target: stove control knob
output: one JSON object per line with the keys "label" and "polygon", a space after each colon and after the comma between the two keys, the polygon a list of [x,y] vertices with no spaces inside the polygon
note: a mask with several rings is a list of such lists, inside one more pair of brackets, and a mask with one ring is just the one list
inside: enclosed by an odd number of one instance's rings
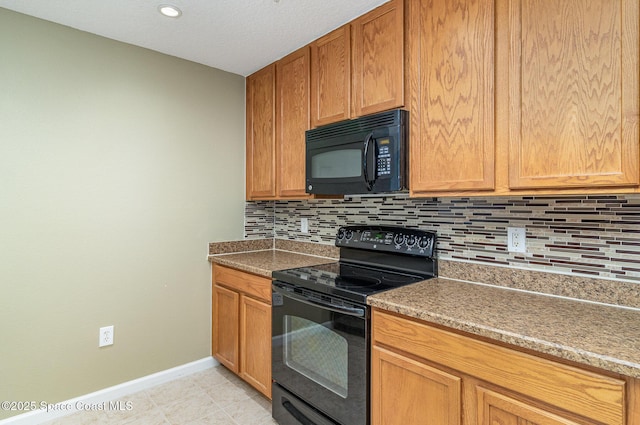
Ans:
{"label": "stove control knob", "polygon": [[403,244],[405,240],[405,236],[402,234],[399,233],[394,236],[394,243],[398,246],[402,245]]}
{"label": "stove control knob", "polygon": [[343,228],[338,229],[337,238],[340,240],[344,238],[345,234],[345,232]]}
{"label": "stove control knob", "polygon": [[416,242],[416,236],[414,235],[410,235],[406,238],[406,242],[408,247],[412,247]]}
{"label": "stove control knob", "polygon": [[347,240],[350,240],[353,236],[353,232],[352,230],[348,230],[345,232],[345,236]]}
{"label": "stove control knob", "polygon": [[428,248],[430,245],[431,241],[429,237],[427,236],[425,236],[418,241],[418,244],[419,248],[424,249]]}

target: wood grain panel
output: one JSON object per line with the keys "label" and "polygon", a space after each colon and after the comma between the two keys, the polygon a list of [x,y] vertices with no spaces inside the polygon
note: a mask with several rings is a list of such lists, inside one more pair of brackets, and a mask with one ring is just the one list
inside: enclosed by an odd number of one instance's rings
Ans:
{"label": "wood grain panel", "polygon": [[306,176],[305,171],[305,132],[310,126],[310,47],[305,47],[289,55],[277,62],[277,94],[276,98],[278,106],[276,116],[277,124],[276,151],[277,165],[276,169],[278,198],[306,198],[310,196],[305,193]]}
{"label": "wood grain panel", "polygon": [[235,291],[241,292],[264,301],[271,304],[271,279],[255,275],[215,264],[213,265],[214,279],[216,284],[225,286]]}
{"label": "wood grain panel", "polygon": [[238,373],[239,369],[239,334],[238,330],[239,316],[239,294],[220,286],[214,285],[212,297],[212,352],[214,357],[233,372]]}
{"label": "wood grain panel", "polygon": [[271,399],[271,308],[269,304],[242,295],[240,305],[240,337],[241,341],[240,368],[240,376],[266,396]]}
{"label": "wood grain panel", "polygon": [[494,126],[494,10],[492,1],[476,0],[428,1],[409,1],[408,53],[408,67],[411,98],[411,149],[410,182],[412,194],[431,193],[442,191],[489,190],[494,188],[495,161],[494,154],[495,137]]}
{"label": "wood grain panel", "polygon": [[478,400],[478,425],[578,425],[578,423],[517,400],[511,398],[505,395],[483,388],[477,388]]}
{"label": "wood grain panel", "polygon": [[568,411],[591,418],[606,424],[621,425],[625,422],[625,381],[579,369],[574,367],[544,359],[432,327],[424,323],[413,321],[374,309],[373,314],[372,337],[374,344],[380,344],[410,353],[480,379],[506,388]]}
{"label": "wood grain panel", "polygon": [[372,425],[409,425],[427,423],[431,425],[459,425],[461,421],[461,388],[462,384],[460,378],[405,357],[393,352],[374,346],[372,352],[372,375],[371,379],[372,395],[371,405]]}
{"label": "wood grain panel", "polygon": [[404,106],[404,13],[403,0],[393,0],[354,20],[351,25],[353,44],[353,62],[352,85],[354,116],[360,116]]}
{"label": "wood grain panel", "polygon": [[509,136],[509,184],[511,188],[582,187],[638,185],[640,162],[638,135],[638,2],[627,0],[563,0],[531,1],[511,0],[509,4],[510,57],[509,70],[510,131]]}
{"label": "wood grain panel", "polygon": [[351,36],[350,25],[346,25],[318,39],[311,44],[311,123],[314,127],[350,118],[351,90]]}
{"label": "wood grain panel", "polygon": [[275,90],[276,66],[272,64],[249,76],[246,81],[246,147],[247,199],[271,199],[276,196],[275,187]]}

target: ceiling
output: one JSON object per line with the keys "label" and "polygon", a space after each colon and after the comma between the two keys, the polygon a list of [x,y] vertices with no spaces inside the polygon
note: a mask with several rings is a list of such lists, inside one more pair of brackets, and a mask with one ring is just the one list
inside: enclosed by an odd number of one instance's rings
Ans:
{"label": "ceiling", "polygon": [[[135,45],[245,76],[282,57],[371,9],[388,0],[154,0],[0,0],[1,7],[123,42]],[[174,19],[165,17],[158,12],[158,5],[167,3],[175,5],[182,10],[182,16]]]}

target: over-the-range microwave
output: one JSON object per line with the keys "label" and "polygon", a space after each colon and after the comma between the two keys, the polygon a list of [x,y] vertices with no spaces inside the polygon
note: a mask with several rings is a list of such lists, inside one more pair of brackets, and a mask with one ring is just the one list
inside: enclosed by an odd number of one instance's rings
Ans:
{"label": "over-the-range microwave", "polygon": [[383,193],[402,191],[408,188],[406,167],[408,154],[408,112],[400,109],[388,111],[330,124],[306,131],[306,192],[311,194],[332,195],[345,195]]}

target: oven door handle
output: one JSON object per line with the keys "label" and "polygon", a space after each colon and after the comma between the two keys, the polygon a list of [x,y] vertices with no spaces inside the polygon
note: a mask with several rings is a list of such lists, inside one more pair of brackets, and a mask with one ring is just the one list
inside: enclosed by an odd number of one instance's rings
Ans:
{"label": "oven door handle", "polygon": [[283,296],[289,298],[299,301],[306,304],[326,309],[335,312],[352,316],[365,318],[365,308],[356,308],[340,306],[325,302],[313,299],[287,291],[274,284],[273,286],[273,290]]}
{"label": "oven door handle", "polygon": [[283,398],[282,406],[302,425],[318,425],[308,418],[293,405],[290,401],[285,398]]}

